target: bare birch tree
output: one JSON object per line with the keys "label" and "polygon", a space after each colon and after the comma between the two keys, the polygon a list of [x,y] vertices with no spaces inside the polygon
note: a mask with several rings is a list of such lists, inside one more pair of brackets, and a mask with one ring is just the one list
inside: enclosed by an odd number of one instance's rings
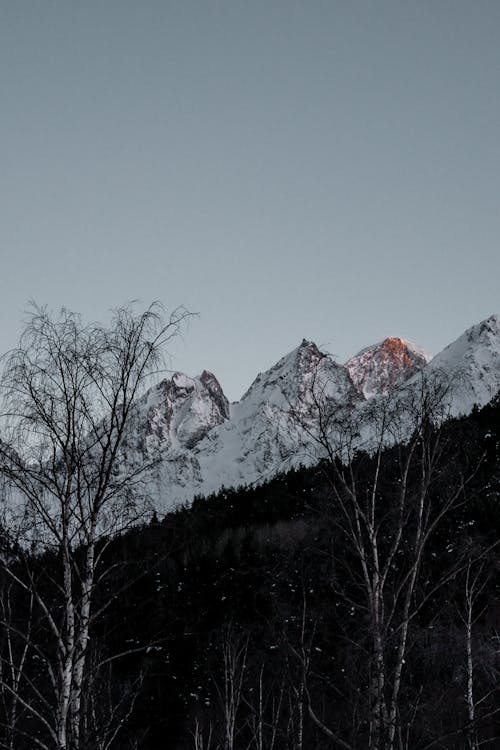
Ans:
{"label": "bare birch tree", "polygon": [[496,564],[495,556],[490,554],[498,549],[498,542],[485,549],[477,548],[470,544],[466,554],[466,565],[463,577],[463,582],[457,593],[459,600],[457,611],[463,632],[463,646],[465,667],[463,671],[466,683],[465,698],[467,709],[467,723],[465,729],[467,750],[477,750],[488,742],[486,731],[482,737],[480,732],[500,710],[496,696],[498,689],[498,661],[493,652],[491,634],[480,627],[480,623],[487,613],[489,601],[487,590],[494,576]]}
{"label": "bare birch tree", "polygon": [[222,714],[223,742],[224,750],[234,750],[237,736],[241,728],[238,723],[239,714],[243,703],[243,695],[249,640],[249,636],[238,630],[230,623],[222,629],[220,646],[223,672],[221,681],[214,680],[214,684],[218,697]]}
{"label": "bare birch tree", "polygon": [[[0,557],[1,571],[10,597],[3,600],[2,623],[7,634],[2,655],[1,690],[11,698],[10,731],[16,733],[15,747],[38,747],[44,750],[80,750],[90,740],[81,733],[89,725],[83,714],[93,701],[83,694],[92,681],[87,680],[94,621],[99,613],[93,611],[96,590],[110,572],[103,565],[106,540],[137,521],[145,509],[140,485],[149,464],[143,456],[131,461],[121,449],[135,401],[154,372],[160,367],[163,348],[178,333],[188,313],[183,309],[175,310],[166,321],[159,306],[155,304],[139,313],[130,305],[116,310],[109,326],[83,323],[79,315],[63,310],[55,318],[44,308],[33,307],[18,348],[7,354],[2,381],[4,402],[0,448],[0,472],[4,479],[3,526],[4,551]],[[15,587],[19,608],[30,614],[10,611]],[[15,712],[24,710],[23,728],[15,724]],[[42,551],[47,553],[47,566],[39,564]],[[32,668],[34,659],[38,668],[25,669],[28,656]]]}
{"label": "bare birch tree", "polygon": [[[433,536],[444,520],[465,501],[467,485],[476,474],[480,461],[470,466],[458,460],[442,426],[446,416],[450,385],[439,374],[432,379],[422,374],[421,381],[386,398],[375,399],[360,409],[345,408],[328,398],[328,384],[313,379],[307,400],[291,411],[290,418],[299,424],[316,446],[317,458],[322,459],[329,486],[331,517],[338,543],[334,565],[338,572],[332,584],[340,601],[348,605],[351,613],[366,623],[365,643],[359,651],[367,654],[359,686],[366,692],[366,746],[371,750],[394,750],[414,716],[405,718],[401,697],[410,640],[411,625],[426,602],[460,570],[460,561],[456,560],[434,581],[423,580],[422,572],[425,553]],[[317,720],[317,725],[335,746],[347,748],[354,746]],[[311,704],[308,712],[314,716]]]}

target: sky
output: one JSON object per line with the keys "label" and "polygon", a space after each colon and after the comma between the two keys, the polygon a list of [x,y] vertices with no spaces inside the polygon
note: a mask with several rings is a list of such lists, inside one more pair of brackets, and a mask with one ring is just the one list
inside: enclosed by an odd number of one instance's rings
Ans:
{"label": "sky", "polygon": [[181,305],[196,313],[182,339],[171,343],[171,368],[192,374],[213,370],[231,401],[239,398],[254,378],[307,337],[343,361],[360,349],[389,335],[405,337],[436,353],[471,325],[500,310],[500,4],[497,0],[369,0],[247,1],[135,0],[3,0],[0,11],[0,352],[17,344],[29,299],[56,309],[64,305],[92,320],[107,320],[108,310],[132,299],[162,301],[168,311]]}

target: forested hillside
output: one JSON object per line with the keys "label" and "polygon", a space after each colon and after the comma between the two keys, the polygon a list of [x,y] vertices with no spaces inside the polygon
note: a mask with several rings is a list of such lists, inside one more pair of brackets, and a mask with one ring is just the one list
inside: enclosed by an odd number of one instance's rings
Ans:
{"label": "forested hillside", "polygon": [[[500,501],[500,402],[436,428],[425,422],[405,446],[398,445],[374,455],[357,454],[348,466],[335,459],[276,478],[262,486],[224,491],[114,537],[101,540],[94,596],[91,649],[83,694],[82,748],[265,750],[321,748],[496,748],[500,739],[499,575]],[[50,653],[46,636],[50,623],[32,591],[3,573],[1,584],[3,630],[1,640],[3,687],[1,698],[2,746],[18,750],[53,747],[43,714],[51,699]],[[37,590],[46,592],[55,611],[62,605],[52,583],[57,574],[58,558],[32,554],[30,564]],[[19,582],[26,559],[19,555]],[[14,559],[17,551],[11,547],[2,552]]]}

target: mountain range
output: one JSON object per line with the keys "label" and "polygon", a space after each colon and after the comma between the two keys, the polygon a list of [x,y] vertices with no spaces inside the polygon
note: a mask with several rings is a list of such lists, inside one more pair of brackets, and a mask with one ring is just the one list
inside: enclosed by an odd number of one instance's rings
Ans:
{"label": "mountain range", "polygon": [[[457,416],[469,413],[475,405],[483,406],[496,396],[500,388],[500,316],[494,315],[470,328],[433,358],[420,347],[402,338],[390,337],[363,350],[343,364],[338,364],[330,354],[321,351],[313,342],[305,340],[268,370],[258,374],[239,402],[229,403],[215,375],[206,371],[196,378],[177,372],[146,392],[137,405],[125,443],[125,459],[139,462],[153,455],[158,457],[148,483],[148,491],[157,509],[163,512],[198,495],[206,495],[225,487],[260,483],[297,464],[309,464],[319,459],[311,437],[314,425],[308,425],[311,403],[319,392],[333,410],[362,413],[368,403],[388,398],[392,394],[417,387],[424,373],[426,378],[439,377],[451,385],[447,398],[447,415]],[[290,413],[300,416],[290,420]]]}

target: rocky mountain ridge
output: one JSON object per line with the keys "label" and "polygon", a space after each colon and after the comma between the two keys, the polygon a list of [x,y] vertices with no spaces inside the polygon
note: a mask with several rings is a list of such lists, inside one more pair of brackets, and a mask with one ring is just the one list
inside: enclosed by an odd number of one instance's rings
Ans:
{"label": "rocky mountain ridge", "polygon": [[342,365],[311,342],[305,340],[268,370],[258,375],[239,402],[229,404],[214,374],[205,371],[195,379],[178,372],[148,391],[139,402],[125,448],[138,461],[155,452],[159,459],[150,480],[151,497],[158,510],[164,511],[197,495],[216,491],[222,487],[259,483],[294,465],[311,463],[318,459],[314,444],[314,408],[318,399],[328,402],[330,413],[363,409],[369,400],[382,399],[397,390],[417,387],[422,372],[448,379],[452,385],[447,406],[450,415],[468,414],[476,403],[481,406],[490,401],[500,389],[500,316],[492,316],[471,328],[432,359],[423,349],[401,338],[392,337],[365,349]]}

